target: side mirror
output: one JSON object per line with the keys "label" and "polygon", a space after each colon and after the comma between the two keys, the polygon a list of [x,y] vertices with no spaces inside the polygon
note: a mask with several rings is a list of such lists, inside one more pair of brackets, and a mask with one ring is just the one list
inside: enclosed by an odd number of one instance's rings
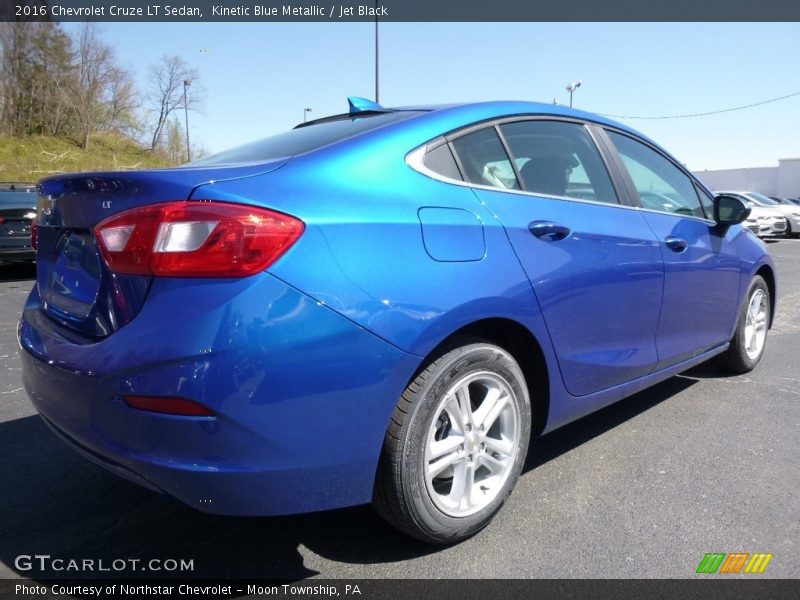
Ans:
{"label": "side mirror", "polygon": [[721,195],[714,198],[714,219],[717,224],[725,227],[741,223],[749,217],[752,209],[744,202],[738,198],[731,196]]}

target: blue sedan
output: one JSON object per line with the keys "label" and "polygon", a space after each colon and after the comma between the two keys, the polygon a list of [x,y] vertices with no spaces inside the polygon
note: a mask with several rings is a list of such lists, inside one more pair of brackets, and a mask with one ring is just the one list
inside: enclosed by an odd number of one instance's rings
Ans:
{"label": "blue sedan", "polygon": [[603,117],[554,105],[514,102],[388,109],[361,99],[350,99],[350,112],[302,124],[293,130],[173,169],[62,175],[40,181],[36,230],[38,277],[18,326],[26,391],[52,431],[84,457],[129,480],[175,497],[198,510],[225,515],[278,515],[370,503],[400,530],[428,542],[451,544],[486,526],[508,497],[523,467],[530,440],[710,359],[739,374],[752,370],[762,357],[775,306],[776,272],[764,245],[742,224],[751,210],[735,197],[714,197],[681,164],[647,138]]}

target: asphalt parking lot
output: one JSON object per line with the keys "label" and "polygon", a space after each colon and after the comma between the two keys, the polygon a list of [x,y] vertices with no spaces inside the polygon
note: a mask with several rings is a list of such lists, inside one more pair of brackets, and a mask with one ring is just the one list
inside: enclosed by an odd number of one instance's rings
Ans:
{"label": "asphalt parking lot", "polygon": [[523,475],[505,508],[489,528],[461,545],[439,549],[402,537],[365,507],[302,516],[250,519],[208,516],[119,479],[77,456],[51,435],[33,409],[22,388],[15,331],[19,313],[33,281],[32,268],[0,267],[0,578],[56,576],[14,568],[17,555],[47,554],[66,559],[166,558],[195,560],[193,578],[446,578],[589,577],[594,578],[691,577],[706,552],[771,552],[774,556],[764,577],[800,578],[800,435],[800,240],[782,240],[768,245],[778,267],[779,291],[777,316],[761,365],[750,375],[729,377],[708,366],[699,367],[536,441]]}

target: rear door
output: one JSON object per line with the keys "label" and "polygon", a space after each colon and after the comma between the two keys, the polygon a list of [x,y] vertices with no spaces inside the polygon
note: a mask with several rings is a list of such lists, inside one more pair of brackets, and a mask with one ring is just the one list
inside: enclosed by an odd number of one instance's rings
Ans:
{"label": "rear door", "polygon": [[651,371],[657,361],[655,339],[663,280],[663,266],[657,240],[637,210],[620,204],[611,178],[588,129],[582,123],[538,119],[510,122],[466,134],[452,140],[464,177],[473,184],[476,195],[502,222],[540,303],[566,388],[574,396],[584,396],[634,379]]}
{"label": "rear door", "polygon": [[740,226],[719,229],[713,220],[713,201],[682,168],[655,147],[620,132],[606,131],[617,153],[632,196],[640,199],[643,217],[658,239],[665,266],[664,294],[656,341],[659,358],[658,368],[663,368],[690,358],[729,341],[735,317],[740,280],[739,258],[733,239],[742,232]]}

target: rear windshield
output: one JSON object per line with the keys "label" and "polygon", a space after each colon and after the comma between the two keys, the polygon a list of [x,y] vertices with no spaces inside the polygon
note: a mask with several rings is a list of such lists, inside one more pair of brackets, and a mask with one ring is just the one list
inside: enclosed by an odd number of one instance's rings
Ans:
{"label": "rear windshield", "polygon": [[244,145],[192,162],[192,166],[216,165],[265,161],[288,157],[307,152],[379,127],[420,114],[422,111],[394,111],[364,116],[356,116],[309,125]]}

